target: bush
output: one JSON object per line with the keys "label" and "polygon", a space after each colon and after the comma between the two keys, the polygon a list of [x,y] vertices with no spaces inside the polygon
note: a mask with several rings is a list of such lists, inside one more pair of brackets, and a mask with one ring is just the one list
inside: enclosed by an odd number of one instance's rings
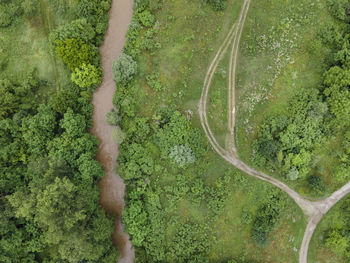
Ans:
{"label": "bush", "polygon": [[313,175],[308,177],[307,181],[310,187],[314,192],[319,193],[323,193],[325,190],[325,186],[324,181],[320,177]]}
{"label": "bush", "polygon": [[0,5],[0,27],[6,27],[10,26],[10,25],[12,22],[12,18],[11,13],[8,9],[3,6],[5,5]]}
{"label": "bush", "polygon": [[216,11],[221,11],[225,9],[226,5],[226,0],[206,0],[209,5]]}
{"label": "bush", "polygon": [[68,38],[63,41],[61,40],[57,40],[56,52],[58,57],[65,63],[70,70],[74,70],[74,69],[79,67],[83,63],[87,64],[91,63],[94,56],[96,56],[96,52],[94,52],[90,46],[85,43],[81,39],[73,38]]}
{"label": "bush", "polygon": [[78,19],[66,24],[61,26],[56,29],[50,33],[49,37],[49,41],[52,48],[55,50],[58,42],[58,40],[64,41],[67,39],[71,38],[80,39],[86,43],[92,43],[96,33],[94,29],[91,24],[88,23],[86,19]]}
{"label": "bush", "polygon": [[347,15],[348,7],[349,9],[350,4],[348,0],[327,0],[327,2],[328,8],[331,14],[336,18],[341,20],[345,20]]}
{"label": "bush", "polygon": [[88,88],[99,83],[101,80],[101,70],[90,64],[87,64],[83,63],[80,67],[75,69],[71,76],[71,80],[80,87],[83,88]]}
{"label": "bush", "polygon": [[187,165],[187,164],[191,164],[195,162],[195,156],[191,148],[186,145],[176,145],[170,149],[169,157],[174,160],[174,161],[179,167],[183,167]]}
{"label": "bush", "polygon": [[120,144],[125,140],[126,136],[126,134],[122,131],[120,127],[119,126],[117,127],[113,130],[112,137],[114,141],[118,144]]}
{"label": "bush", "polygon": [[138,14],[139,19],[144,26],[149,27],[153,26],[153,25],[155,21],[155,17],[147,10],[144,11]]}
{"label": "bush", "polygon": [[113,109],[107,113],[106,116],[106,121],[109,125],[113,126],[117,126],[121,122],[122,118],[115,109]]}
{"label": "bush", "polygon": [[118,59],[113,62],[112,70],[113,76],[114,79],[117,83],[130,81],[137,71],[137,66],[136,62],[132,59],[132,57],[124,53],[121,53],[118,58]]}

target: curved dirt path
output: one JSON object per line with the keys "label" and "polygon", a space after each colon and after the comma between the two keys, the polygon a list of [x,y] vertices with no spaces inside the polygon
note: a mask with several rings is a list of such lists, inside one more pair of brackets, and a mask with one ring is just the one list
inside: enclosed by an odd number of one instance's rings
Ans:
{"label": "curved dirt path", "polygon": [[[236,70],[239,44],[244,24],[249,8],[251,0],[245,0],[238,21],[233,25],[224,41],[220,47],[211,64],[205,77],[203,88],[199,104],[199,114],[202,127],[212,147],[220,156],[240,170],[254,177],[272,184],[284,191],[296,202],[308,218],[308,222],[300,249],[299,254],[299,263],[307,263],[307,255],[310,242],[313,234],[318,224],[322,218],[337,202],[350,193],[350,182],[334,193],[329,197],[325,199],[319,199],[315,201],[311,201],[303,197],[285,184],[278,180],[261,172],[254,170],[239,159],[235,145],[234,140],[235,114],[235,92]],[[232,41],[233,41],[230,58],[229,71],[228,100],[229,98],[228,109],[228,130],[230,131],[232,140],[230,143],[230,147],[229,151],[222,148],[216,140],[214,135],[210,128],[207,117],[207,99],[210,86],[217,67],[225,52]]]}
{"label": "curved dirt path", "polygon": [[124,233],[121,221],[121,215],[124,205],[124,198],[125,186],[120,176],[115,174],[114,170],[118,154],[118,146],[112,139],[112,134],[113,128],[106,123],[105,118],[106,113],[113,108],[112,100],[115,89],[115,84],[112,77],[112,62],[118,57],[121,52],[125,42],[125,35],[132,17],[133,4],[133,0],[113,0],[110,11],[109,25],[102,44],[99,50],[102,58],[103,80],[99,88],[94,94],[92,103],[94,107],[93,116],[93,120],[94,124],[91,133],[95,135],[99,141],[97,159],[107,173],[99,182],[100,192],[100,205],[110,214],[116,215],[115,228],[112,237],[114,245],[121,251],[121,257],[118,263],[132,263],[134,258],[134,251],[129,240],[128,235]]}

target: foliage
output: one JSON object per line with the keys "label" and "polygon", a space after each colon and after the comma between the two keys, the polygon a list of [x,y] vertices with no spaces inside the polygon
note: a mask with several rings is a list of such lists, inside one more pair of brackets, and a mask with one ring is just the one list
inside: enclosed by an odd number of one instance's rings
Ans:
{"label": "foliage", "polygon": [[139,19],[142,24],[147,27],[151,27],[155,22],[155,19],[154,15],[151,14],[150,11],[146,10],[138,14],[139,15]]}
{"label": "foliage", "polygon": [[225,9],[226,5],[226,0],[206,0],[207,3],[216,11],[221,11]]}
{"label": "foliage", "polygon": [[[99,28],[104,30],[98,32],[82,15],[80,20],[71,21],[77,14],[78,1],[59,1],[58,6],[70,6],[66,10],[71,16],[58,16],[56,10],[48,15],[47,8],[54,8],[54,0],[50,0],[40,7],[44,9],[39,12],[39,2],[35,0],[13,1],[0,1],[0,17],[0,28],[4,20],[9,27],[1,40],[1,46],[12,31],[25,40],[16,42],[12,39],[15,52],[7,59],[27,69],[28,75],[15,71],[7,65],[1,65],[5,71],[0,78],[0,168],[1,172],[0,185],[0,262],[101,262],[108,263],[115,262],[119,256],[118,251],[114,248],[110,237],[113,230],[113,219],[108,217],[98,204],[99,194],[97,183],[104,173],[100,165],[95,159],[97,148],[97,140],[88,131],[91,125],[92,106],[90,102],[91,90],[81,89],[69,81],[58,83],[57,72],[66,74],[66,70],[58,62],[53,68],[57,70],[56,75],[50,73],[51,68],[45,71],[52,63],[50,56],[45,56],[48,32],[43,27],[51,28],[50,20],[59,21],[60,26],[50,32],[50,40],[53,51],[61,52],[63,61],[69,65],[93,64],[98,76],[92,76],[100,80],[99,58],[95,52],[99,37],[104,31],[110,1],[95,1],[95,7],[99,10],[100,24]],[[39,57],[42,64],[28,63],[20,64],[15,56],[29,57],[28,60]],[[21,18],[22,12],[28,19]],[[52,16],[48,22],[46,15]],[[98,82],[87,79],[95,84]]]}
{"label": "foliage", "polygon": [[123,82],[130,81],[137,71],[137,66],[136,62],[132,59],[132,57],[124,53],[121,53],[118,58],[118,59],[113,62],[113,68],[112,66],[113,76],[114,80],[118,83]]}
{"label": "foliage", "polygon": [[266,245],[268,241],[268,236],[270,232],[271,232],[278,221],[279,220],[281,208],[284,206],[284,201],[280,194],[272,193],[269,197],[266,203],[261,206],[258,210],[257,215],[254,221],[253,226],[252,236],[257,245],[262,246]]}
{"label": "foliage", "polygon": [[186,145],[176,145],[171,148],[169,153],[169,157],[174,160],[174,161],[179,167],[183,167],[189,164],[191,164],[195,162],[195,157],[193,152],[190,147],[189,147]]}
{"label": "foliage", "polygon": [[315,175],[310,175],[307,180],[312,190],[316,192],[317,193],[324,193],[325,189],[325,184],[323,180],[319,177]]}
{"label": "foliage", "polygon": [[345,20],[349,13],[348,14],[350,4],[348,0],[327,0],[328,9],[334,17],[341,20]]}
{"label": "foliage", "polygon": [[67,66],[70,70],[74,70],[84,63],[86,64],[91,63],[93,58],[96,54],[89,45],[85,44],[81,39],[72,38],[68,38],[63,41],[61,40],[57,40],[56,51],[58,56]]}
{"label": "foliage", "polygon": [[190,128],[190,124],[186,117],[178,111],[174,111],[168,122],[164,125],[159,127],[159,129],[155,135],[156,136],[158,145],[161,150],[161,154],[163,158],[169,158],[171,149],[177,145],[186,145],[194,154],[195,158],[200,158],[204,152],[203,139],[198,129]]}
{"label": "foliage", "polygon": [[120,165],[119,167],[119,171],[123,179],[128,180],[141,178],[145,175],[152,175],[154,162],[148,150],[141,145],[136,143],[123,147],[127,147],[127,149],[124,148],[124,150],[119,158]]}
{"label": "foliage", "polygon": [[118,127],[114,128],[112,136],[114,140],[117,144],[120,144],[125,140],[126,136],[124,132],[123,132],[119,126],[116,126]]}
{"label": "foliage", "polygon": [[117,110],[113,109],[107,113],[106,116],[106,121],[109,125],[114,126],[118,126],[122,119]]}
{"label": "foliage", "polygon": [[55,50],[58,44],[60,44],[59,40],[64,42],[67,39],[79,39],[85,43],[89,44],[92,43],[96,33],[91,24],[87,22],[86,18],[82,18],[73,21],[69,23],[63,25],[57,28],[53,31],[50,34],[49,38],[50,44],[54,49]]}
{"label": "foliage", "polygon": [[38,0],[24,0],[21,4],[21,6],[25,15],[28,17],[30,17],[37,14],[38,13],[40,8]]}
{"label": "foliage", "polygon": [[80,67],[75,69],[71,76],[71,80],[77,85],[82,88],[89,88],[98,84],[101,82],[101,69],[97,68],[90,64],[86,64],[84,63],[80,65]]}

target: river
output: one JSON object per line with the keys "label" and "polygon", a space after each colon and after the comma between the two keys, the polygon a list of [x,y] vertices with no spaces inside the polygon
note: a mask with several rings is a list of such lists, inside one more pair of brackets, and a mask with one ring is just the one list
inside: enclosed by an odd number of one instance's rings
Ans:
{"label": "river", "polygon": [[98,90],[94,93],[93,100],[94,111],[93,112],[93,127],[91,131],[97,138],[99,143],[97,158],[107,174],[99,182],[100,192],[100,204],[105,210],[108,213],[116,215],[115,227],[112,237],[114,245],[121,251],[121,257],[118,263],[132,263],[134,258],[134,252],[128,235],[123,231],[123,227],[121,223],[121,215],[124,205],[124,201],[125,185],[119,175],[114,172],[118,153],[118,145],[113,141],[112,136],[113,127],[109,126],[105,120],[105,114],[113,108],[112,100],[115,89],[115,83],[112,76],[112,63],[120,54],[125,43],[125,36],[132,17],[133,4],[133,0],[113,0],[110,12],[109,25],[102,44],[99,49],[102,61],[102,67],[104,75],[102,82]]}

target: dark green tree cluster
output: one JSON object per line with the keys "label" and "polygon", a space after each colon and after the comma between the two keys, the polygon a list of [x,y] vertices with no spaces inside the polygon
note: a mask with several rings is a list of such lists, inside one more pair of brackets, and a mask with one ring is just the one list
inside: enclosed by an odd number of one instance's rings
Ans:
{"label": "dark green tree cluster", "polygon": [[79,97],[78,88],[73,96],[71,87],[66,90],[62,90],[59,94],[74,100],[74,108],[69,107],[70,102],[57,108],[57,94],[46,101],[45,97],[37,96],[33,98],[28,94],[35,94],[41,85],[35,75],[31,74],[27,79],[20,83],[13,83],[7,80],[1,80],[1,98],[5,101],[14,103],[1,103],[0,130],[0,168],[1,174],[0,185],[1,227],[0,262],[50,262],[54,261],[73,262],[114,262],[117,255],[116,249],[112,246],[110,237],[113,229],[113,221],[107,218],[98,204],[99,194],[96,181],[103,175],[103,170],[95,159],[97,145],[97,141],[88,131],[92,111],[89,100]]}
{"label": "dark green tree cluster", "polygon": [[[59,28],[52,33],[51,37],[60,57],[71,69],[75,67],[73,82],[57,91],[49,91],[48,95],[41,91],[48,89],[45,81],[39,78],[35,70],[24,79],[0,79],[0,243],[0,262],[67,262],[71,263],[86,262],[116,262],[119,254],[112,244],[113,219],[106,216],[99,204],[99,191],[96,183],[105,173],[95,158],[97,151],[97,139],[88,132],[91,127],[92,104],[91,106],[92,93],[85,81],[91,82],[95,87],[100,79],[99,59],[96,55],[96,47],[99,43],[106,25],[109,2],[95,1],[92,13]],[[25,13],[32,16],[36,11],[31,5],[35,1],[21,1]],[[104,16],[99,22],[104,23],[102,32],[97,32],[90,16]],[[0,1],[1,5],[13,5],[12,1]],[[84,79],[78,74],[83,74]],[[91,0],[87,4],[91,5]]]}

